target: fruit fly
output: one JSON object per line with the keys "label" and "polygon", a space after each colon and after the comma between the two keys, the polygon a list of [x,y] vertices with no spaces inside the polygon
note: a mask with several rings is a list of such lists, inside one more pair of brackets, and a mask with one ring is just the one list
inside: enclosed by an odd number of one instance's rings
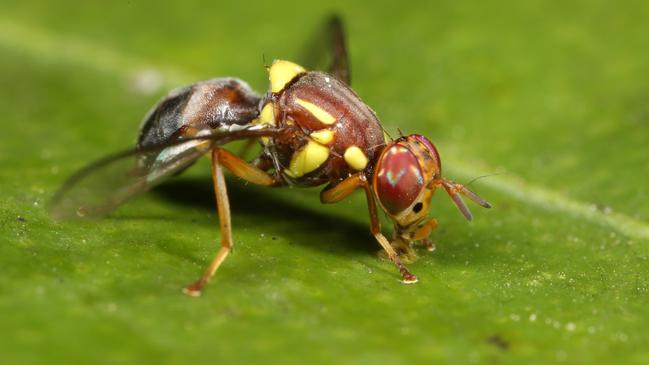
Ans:
{"label": "fruit fly", "polygon": [[[434,144],[422,135],[414,134],[386,141],[383,129],[376,115],[349,86],[350,74],[342,24],[338,17],[333,17],[329,23],[331,63],[328,72],[310,71],[291,61],[275,60],[267,69],[271,88],[264,96],[257,95],[242,79],[222,78],[199,82],[171,93],[157,104],[144,119],[135,148],[102,159],[73,174],[54,197],[48,210],[55,219],[102,216],[130,198],[183,171],[204,154],[212,159],[212,177],[220,226],[220,248],[200,279],[183,289],[186,294],[197,297],[232,250],[230,206],[224,176],[224,169],[247,182],[269,187],[326,185],[320,194],[321,203],[337,203],[359,189],[364,191],[369,212],[371,233],[401,274],[403,283],[416,283],[417,279],[402,262],[402,257],[411,253],[413,243],[420,241],[430,245],[428,237],[438,224],[434,218],[427,218],[432,196],[436,189],[443,188],[468,221],[473,217],[460,196],[467,197],[483,207],[490,208],[488,203],[462,185],[443,178],[440,156]],[[245,140],[261,144],[261,152],[253,161],[247,161],[223,147],[227,142]],[[393,237],[390,241],[382,234],[376,204],[394,223]]]}

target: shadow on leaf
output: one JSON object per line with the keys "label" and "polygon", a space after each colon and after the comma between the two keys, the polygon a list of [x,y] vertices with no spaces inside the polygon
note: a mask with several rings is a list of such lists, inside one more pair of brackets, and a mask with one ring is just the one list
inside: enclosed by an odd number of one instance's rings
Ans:
{"label": "shadow on leaf", "polygon": [[[232,214],[236,216],[243,216],[253,221],[262,222],[259,234],[264,233],[269,241],[275,236],[288,240],[290,244],[297,244],[328,252],[338,252],[375,253],[379,248],[370,235],[368,226],[325,213],[312,210],[305,206],[284,199],[265,188],[242,184],[241,182],[230,180],[228,191]],[[210,180],[201,178],[185,178],[166,183],[153,190],[153,194],[173,203],[215,212],[214,194]],[[234,227],[238,229],[235,217]],[[215,228],[219,226],[215,223]]]}

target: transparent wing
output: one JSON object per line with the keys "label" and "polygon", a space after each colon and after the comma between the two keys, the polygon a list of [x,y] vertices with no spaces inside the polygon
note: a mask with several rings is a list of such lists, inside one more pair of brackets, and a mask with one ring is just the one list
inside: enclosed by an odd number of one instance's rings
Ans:
{"label": "transparent wing", "polygon": [[[122,151],[98,160],[81,169],[68,179],[53,197],[48,206],[51,217],[57,220],[78,219],[104,216],[129,199],[152,188],[168,177],[183,170],[213,148],[235,140],[277,136],[281,133],[280,129],[264,127],[253,127],[236,131],[212,133],[208,135],[182,139],[177,141]],[[150,161],[153,155],[155,159]]]}
{"label": "transparent wing", "polygon": [[342,18],[336,14],[331,14],[317,30],[312,37],[302,53],[300,61],[309,69],[326,71],[350,86],[351,80],[351,76],[349,58],[346,42],[346,37]]}

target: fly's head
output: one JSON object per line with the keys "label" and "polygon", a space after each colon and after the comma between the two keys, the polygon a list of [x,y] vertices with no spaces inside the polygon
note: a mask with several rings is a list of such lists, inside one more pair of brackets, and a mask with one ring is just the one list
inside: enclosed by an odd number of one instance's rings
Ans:
{"label": "fly's head", "polygon": [[384,211],[394,221],[397,235],[408,237],[416,231],[419,225],[427,216],[432,195],[438,186],[435,182],[441,178],[441,162],[435,146],[424,137],[419,135],[411,135],[406,137],[402,137],[388,144],[382,152],[374,169],[374,174],[372,184],[374,193]]}
{"label": "fly's head", "polygon": [[430,206],[430,200],[435,190],[440,187],[444,188],[468,221],[472,219],[471,214],[461,198],[460,194],[468,197],[484,207],[490,207],[489,203],[483,200],[463,186],[447,180],[442,177],[442,163],[436,147],[424,136],[413,134],[390,142],[384,149],[375,166],[372,184],[374,193],[382,208],[395,225],[395,239],[401,240],[408,244],[413,241],[425,239],[436,224],[426,220]]}

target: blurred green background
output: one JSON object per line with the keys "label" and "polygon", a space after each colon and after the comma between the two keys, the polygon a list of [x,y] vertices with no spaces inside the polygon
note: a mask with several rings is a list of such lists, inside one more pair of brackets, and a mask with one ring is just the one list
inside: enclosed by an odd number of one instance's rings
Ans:
{"label": "blurred green background", "polygon": [[[0,362],[7,364],[54,363],[299,363],[392,364],[439,363],[541,364],[554,363],[649,363],[649,46],[649,5],[642,1],[596,1],[396,2],[386,6],[371,2],[215,2],[169,3],[135,0],[126,2],[2,1],[0,19],[0,109],[2,113],[0,140],[0,268]],[[317,190],[258,188],[230,179],[235,249],[200,300],[182,295],[179,288],[197,278],[214,254],[218,233],[207,161],[125,206],[106,219],[83,223],[53,223],[43,207],[64,178],[91,160],[133,144],[142,115],[170,88],[213,77],[231,75],[247,80],[260,92],[267,88],[263,59],[296,58],[330,11],[340,12],[346,21],[355,91],[376,111],[388,130],[423,133],[438,145],[447,177],[466,182],[483,174],[504,173],[477,181],[472,187],[495,205],[491,211],[474,208],[475,222],[467,224],[445,196],[437,194],[432,211],[441,224],[434,236],[438,249],[408,267],[421,278],[416,286],[403,286],[393,265],[377,258],[362,193],[331,207],[318,204]]]}

